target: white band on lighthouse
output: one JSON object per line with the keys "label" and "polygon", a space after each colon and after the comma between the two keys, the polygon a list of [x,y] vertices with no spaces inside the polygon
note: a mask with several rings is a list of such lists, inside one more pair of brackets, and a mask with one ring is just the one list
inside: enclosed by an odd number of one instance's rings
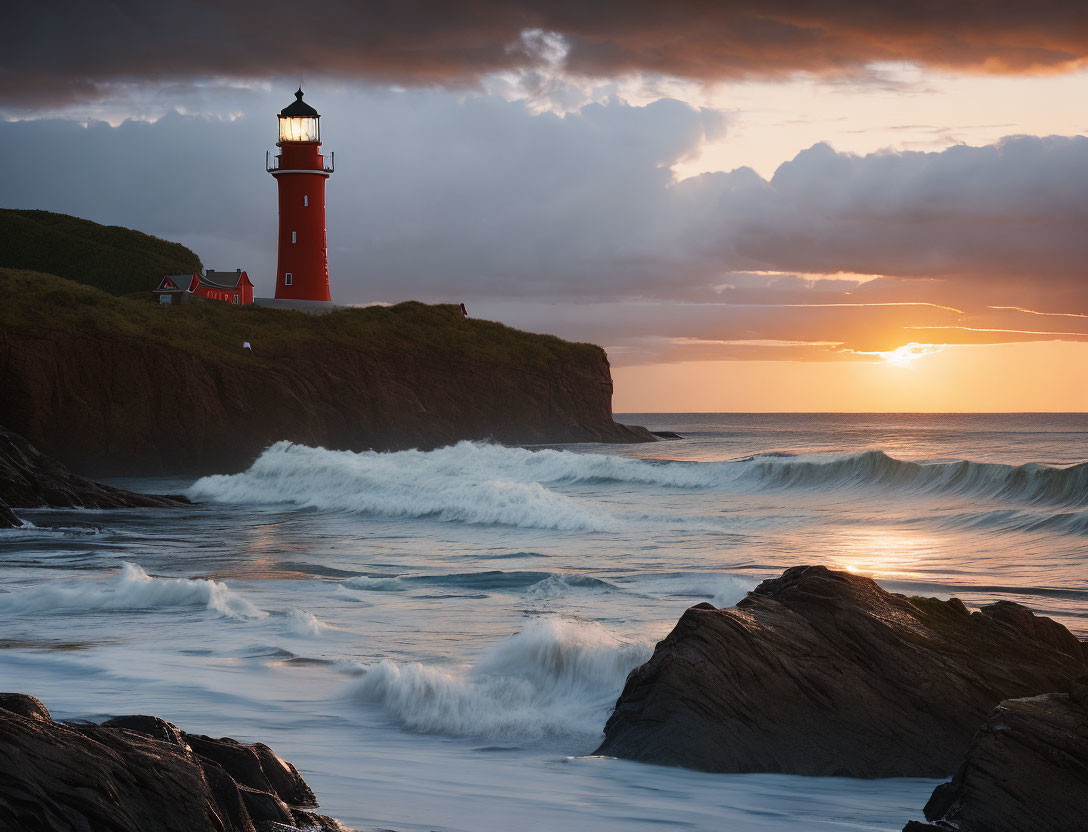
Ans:
{"label": "white band on lighthouse", "polygon": [[274,169],[267,171],[274,176],[282,174],[307,174],[320,175],[327,178],[330,176],[330,172],[318,169],[293,169],[285,170]]}

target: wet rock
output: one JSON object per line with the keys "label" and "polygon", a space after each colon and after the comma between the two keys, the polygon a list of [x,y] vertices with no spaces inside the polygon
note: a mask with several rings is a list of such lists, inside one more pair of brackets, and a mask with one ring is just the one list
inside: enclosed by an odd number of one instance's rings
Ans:
{"label": "wet rock", "polygon": [[117,716],[101,723],[102,727],[130,730],[170,744],[187,747],[180,730],[171,723],[154,716],[140,715]]}
{"label": "wet rock", "polygon": [[924,832],[928,830],[954,830],[961,832],[1074,832],[1088,828],[1088,675],[1076,681],[1071,692],[1008,700],[997,706],[972,740],[964,761],[950,782],[937,787],[923,811],[930,824],[909,822],[903,832]]}
{"label": "wet rock", "polygon": [[313,793],[293,766],[275,755],[267,746],[259,743],[250,745],[240,743],[230,738],[215,739],[207,736],[185,734],[184,738],[194,752],[221,765],[232,778],[241,785],[264,792],[273,793],[286,803],[301,807],[314,807],[317,803]]}
{"label": "wet rock", "polygon": [[1060,625],[1016,604],[1000,603],[972,613],[960,601],[908,597],[888,592],[869,579],[815,565],[790,568],[780,578],[765,581],[733,608],[719,610],[704,602],[688,610],[646,663],[631,673],[607,726],[599,754],[721,772],[771,772],[862,777],[947,777],[956,769],[985,716],[1002,700],[1062,690],[1088,669],[1088,648]]}
{"label": "wet rock", "polygon": [[0,693],[0,710],[6,710],[24,717],[41,722],[52,723],[52,717],[42,702],[35,697],[23,694],[9,693]]}
{"label": "wet rock", "polygon": [[42,454],[22,436],[0,426],[0,525],[21,525],[18,521],[11,523],[10,508],[109,508],[178,506],[190,502],[184,497],[172,497],[140,494],[94,482],[74,474],[56,460]]}
{"label": "wet rock", "polygon": [[0,758],[3,762],[3,775],[0,779],[0,829],[27,832],[82,832],[107,829],[111,832],[265,832],[270,829],[293,830],[304,826],[332,830],[342,829],[335,820],[307,811],[316,805],[313,794],[295,769],[263,745],[246,745],[227,738],[217,739],[184,734],[168,721],[145,715],[115,717],[102,724],[54,722],[43,704],[29,695],[0,693]]}
{"label": "wet rock", "polygon": [[17,528],[22,525],[22,521],[18,518],[7,504],[2,500],[0,500],[0,528]]}

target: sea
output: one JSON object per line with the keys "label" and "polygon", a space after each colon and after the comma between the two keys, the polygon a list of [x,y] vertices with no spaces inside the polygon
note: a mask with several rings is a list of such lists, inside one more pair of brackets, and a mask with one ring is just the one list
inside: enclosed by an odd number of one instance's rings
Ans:
{"label": "sea", "polygon": [[243,474],[109,481],[131,489],[189,495],[194,504],[180,509],[21,511],[26,527],[0,533],[0,689],[34,694],[60,719],[100,719],[133,712],[159,715],[192,732],[266,743],[299,768],[327,812],[354,829],[525,832],[532,830],[899,830],[920,812],[938,780],[859,780],[760,774],[711,774],[593,756],[627,673],[645,660],[687,607],[704,600],[725,607],[788,566],[817,563],[873,577],[888,590],[982,603],[1016,600],[1088,637],[1088,415],[622,414],[617,419],[684,437],[647,444],[516,447],[464,442],[437,450],[351,453],[281,443],[271,446]]}

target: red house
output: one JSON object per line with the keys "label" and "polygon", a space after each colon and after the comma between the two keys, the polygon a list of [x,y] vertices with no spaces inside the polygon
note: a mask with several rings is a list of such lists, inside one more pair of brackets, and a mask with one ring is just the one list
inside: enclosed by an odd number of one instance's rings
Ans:
{"label": "red house", "polygon": [[253,301],[253,286],[244,270],[238,269],[234,272],[217,272],[209,269],[206,275],[202,275],[198,272],[190,275],[166,275],[153,292],[162,304],[179,304],[195,298],[218,301],[242,305],[251,305]]}

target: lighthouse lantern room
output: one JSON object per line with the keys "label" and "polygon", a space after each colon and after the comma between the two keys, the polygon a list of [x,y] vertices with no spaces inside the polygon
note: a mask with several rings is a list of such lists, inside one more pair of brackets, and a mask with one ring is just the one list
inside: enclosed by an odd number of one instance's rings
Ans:
{"label": "lighthouse lantern room", "polygon": [[296,100],[279,113],[279,152],[269,165],[266,157],[266,169],[277,179],[279,204],[278,260],[275,298],[280,299],[325,302],[331,301],[327,259],[327,247],[325,223],[325,183],[334,169],[331,154],[328,166],[320,150],[320,114],[304,101],[301,87],[295,94]]}

